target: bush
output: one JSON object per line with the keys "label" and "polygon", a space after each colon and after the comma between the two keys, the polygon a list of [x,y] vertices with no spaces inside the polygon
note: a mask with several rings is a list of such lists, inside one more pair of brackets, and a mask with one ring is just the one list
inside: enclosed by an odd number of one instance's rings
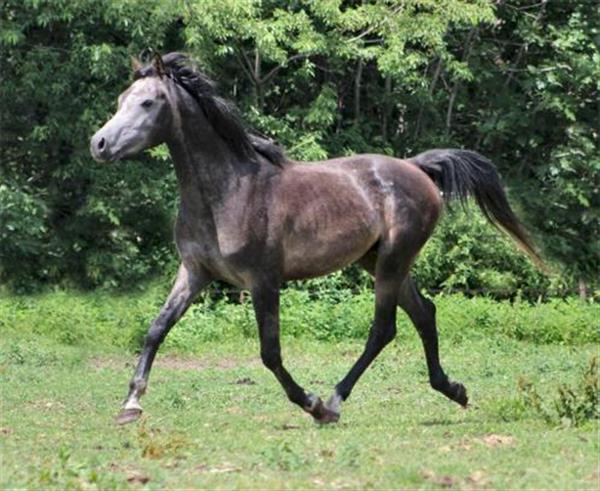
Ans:
{"label": "bush", "polygon": [[0,281],[12,281],[13,288],[18,291],[26,291],[30,289],[33,283],[32,278],[39,280],[48,274],[49,264],[39,260],[47,254],[46,232],[46,208],[42,200],[38,199],[28,190],[5,184],[0,184]]}
{"label": "bush", "polygon": [[[151,321],[158,313],[166,296],[166,288],[155,286],[142,293],[133,293],[126,296],[116,296],[105,293],[91,293],[59,292],[27,297],[7,296],[0,298],[0,331],[10,331],[26,340],[48,339],[63,345],[118,347],[124,347],[134,351],[139,350]],[[600,333],[596,326],[600,307],[574,299],[535,304],[518,301],[512,303],[505,301],[499,302],[484,298],[469,298],[459,295],[441,295],[434,299],[438,308],[438,325],[442,337],[457,342],[466,339],[501,336],[540,344],[557,343],[572,345],[600,342]],[[312,299],[308,291],[289,289],[281,297],[281,330],[283,336],[306,337],[324,340],[365,339],[373,316],[373,293],[367,290],[341,298],[337,289],[336,296]],[[166,348],[178,351],[193,351],[201,342],[258,337],[253,309],[247,295],[241,303],[233,304],[225,300],[213,300],[207,292],[198,302],[194,304],[167,337]],[[398,312],[398,336],[416,336],[407,316]]]}

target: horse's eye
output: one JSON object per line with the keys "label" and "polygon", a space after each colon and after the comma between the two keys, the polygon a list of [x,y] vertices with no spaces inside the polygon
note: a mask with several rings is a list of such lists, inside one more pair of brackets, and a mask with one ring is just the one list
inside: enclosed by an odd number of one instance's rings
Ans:
{"label": "horse's eye", "polygon": [[149,99],[147,99],[143,101],[141,105],[146,108],[150,107],[153,103],[153,101]]}

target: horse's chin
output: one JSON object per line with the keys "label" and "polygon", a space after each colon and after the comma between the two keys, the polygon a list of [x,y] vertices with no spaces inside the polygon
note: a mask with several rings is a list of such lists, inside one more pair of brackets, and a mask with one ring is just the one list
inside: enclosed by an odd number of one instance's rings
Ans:
{"label": "horse's chin", "polygon": [[93,159],[98,163],[105,164],[109,164],[117,162],[122,160],[126,158],[131,159],[135,157],[138,152],[130,152],[126,150],[122,150],[115,152],[110,155],[104,155],[100,156],[92,154]]}

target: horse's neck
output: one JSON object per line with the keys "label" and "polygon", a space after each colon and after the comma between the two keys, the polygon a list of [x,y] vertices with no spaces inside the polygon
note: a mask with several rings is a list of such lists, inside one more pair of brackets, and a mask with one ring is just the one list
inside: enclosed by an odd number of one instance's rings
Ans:
{"label": "horse's neck", "polygon": [[169,146],[179,184],[181,203],[186,209],[191,210],[197,215],[210,214],[232,195],[241,192],[250,185],[261,171],[260,164],[239,159],[228,147],[226,143],[210,128],[200,128],[189,125],[183,128],[179,137],[169,142]]}

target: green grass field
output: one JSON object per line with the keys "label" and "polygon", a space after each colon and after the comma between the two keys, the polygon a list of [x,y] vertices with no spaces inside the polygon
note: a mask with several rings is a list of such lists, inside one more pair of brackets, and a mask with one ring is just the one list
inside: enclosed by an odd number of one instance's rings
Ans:
{"label": "green grass field", "polygon": [[[146,412],[139,424],[117,428],[113,423],[136,359],[126,341],[118,343],[119,305],[134,301],[124,297],[103,301],[96,295],[70,298],[58,293],[43,298],[1,298],[0,382],[1,392],[0,435],[0,488],[89,489],[145,488],[150,489],[221,488],[291,489],[386,488],[434,489],[444,487],[463,489],[599,489],[600,483],[600,444],[598,419],[568,417],[576,402],[560,404],[559,386],[569,385],[578,400],[597,396],[597,371],[584,389],[579,390],[589,360],[598,354],[598,344],[587,330],[597,330],[597,307],[583,304],[566,306],[581,323],[566,329],[587,331],[573,342],[534,343],[528,335],[511,336],[501,323],[510,307],[459,298],[440,300],[441,357],[449,374],[467,386],[473,406],[465,411],[429,388],[419,340],[402,319],[400,336],[383,353],[363,377],[343,409],[340,424],[319,428],[306,414],[288,402],[274,377],[259,363],[257,342],[251,333],[237,332],[198,341],[195,320],[201,318],[210,332],[210,313],[199,306],[159,354],[143,404]],[[296,333],[283,339],[284,360],[300,383],[325,398],[359,354],[363,342],[360,338],[317,340],[318,333]],[[482,331],[471,326],[461,332],[451,320],[486,310],[491,312]],[[121,328],[123,339],[133,339],[147,319],[130,317]],[[309,305],[289,305],[286,323],[292,323]],[[89,309],[96,325],[69,323],[69,310],[80,321]],[[547,305],[526,314],[550,324]],[[243,306],[231,306],[231,323],[241,323]],[[135,300],[141,312],[155,308],[144,296]],[[538,406],[519,386],[534,386]],[[57,329],[75,331],[65,339],[51,334]],[[315,301],[313,310],[327,313],[327,304]],[[555,314],[557,324],[570,316]],[[95,329],[97,337],[80,334]],[[452,304],[461,306],[453,318]],[[348,330],[355,320],[347,316]]]}

